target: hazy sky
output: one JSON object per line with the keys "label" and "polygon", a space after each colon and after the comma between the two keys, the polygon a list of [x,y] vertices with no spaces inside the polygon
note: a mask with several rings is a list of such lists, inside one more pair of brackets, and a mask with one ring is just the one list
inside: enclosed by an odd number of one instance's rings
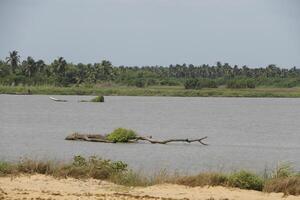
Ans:
{"label": "hazy sky", "polygon": [[214,64],[219,61],[242,65],[255,66],[263,66],[273,63],[283,67],[300,67],[300,0],[0,0],[0,59],[4,59],[10,50],[18,50],[23,60],[29,55],[37,59],[42,58],[48,63],[59,56],[63,56],[67,61],[76,63],[80,62],[87,63],[99,62],[103,59],[108,59],[115,65],[166,65],[179,63],[206,64]]}

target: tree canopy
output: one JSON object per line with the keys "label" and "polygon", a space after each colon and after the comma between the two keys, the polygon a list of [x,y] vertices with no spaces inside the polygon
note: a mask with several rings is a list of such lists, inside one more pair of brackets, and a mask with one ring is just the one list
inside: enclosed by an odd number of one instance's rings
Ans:
{"label": "tree canopy", "polygon": [[184,64],[180,64],[165,66],[113,66],[111,62],[107,60],[103,60],[98,63],[92,63],[85,64],[81,63],[75,64],[67,62],[63,57],[59,57],[49,64],[45,64],[43,60],[35,60],[30,56],[21,62],[18,51],[11,51],[5,61],[0,61],[0,84],[5,85],[53,85],[57,86],[90,85],[101,83],[112,83],[120,85],[124,85],[140,87],[145,87],[153,85],[167,85],[172,86],[181,85],[188,89],[200,89],[204,87],[218,87],[222,85],[232,88],[253,88],[260,85],[282,87],[289,87],[300,86],[300,69],[293,67],[289,69],[285,68],[281,68],[273,64],[263,67],[250,68],[246,66],[240,67],[236,65],[233,66],[228,63],[217,62],[216,65],[209,65],[205,64],[201,65]]}

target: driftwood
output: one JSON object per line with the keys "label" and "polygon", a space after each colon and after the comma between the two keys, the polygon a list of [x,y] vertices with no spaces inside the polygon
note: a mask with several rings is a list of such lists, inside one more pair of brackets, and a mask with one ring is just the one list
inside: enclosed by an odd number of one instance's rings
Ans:
{"label": "driftwood", "polygon": [[160,140],[153,140],[155,139],[139,136],[135,139],[131,141],[133,141],[144,140],[149,142],[153,144],[166,144],[172,142],[188,142],[186,143],[198,142],[204,145],[208,145],[205,143],[201,141],[207,138],[207,136],[203,137],[199,139],[171,139],[159,141]]}
{"label": "driftwood", "polygon": [[105,138],[105,136],[96,134],[84,134],[74,133],[70,135],[65,138],[65,140],[70,140],[83,141],[96,142],[111,143],[115,143],[112,141],[110,141]]}
{"label": "driftwood", "polygon": [[53,97],[49,97],[49,99],[50,99],[57,102],[67,102],[67,100],[58,99]]}
{"label": "driftwood", "polygon": [[[186,143],[198,142],[202,144],[203,145],[208,145],[201,140],[203,140],[207,138],[207,136],[197,139],[177,139],[159,140],[155,140],[150,137],[137,136],[136,138],[128,141],[128,143],[134,143],[139,141],[139,140],[151,142],[149,143],[154,144],[166,144],[172,142],[188,142]],[[111,143],[115,143],[115,142],[108,140],[107,140],[105,136],[96,134],[84,134],[74,133],[64,138],[67,140],[85,141],[94,142]]]}

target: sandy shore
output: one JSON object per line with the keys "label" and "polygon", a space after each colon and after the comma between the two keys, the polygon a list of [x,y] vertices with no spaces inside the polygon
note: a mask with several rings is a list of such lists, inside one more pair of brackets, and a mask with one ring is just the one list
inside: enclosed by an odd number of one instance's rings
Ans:
{"label": "sandy shore", "polygon": [[220,187],[196,187],[194,188],[176,185],[168,184],[157,185],[149,187],[126,187],[113,184],[105,181],[101,181],[93,179],[83,180],[79,180],[71,178],[65,179],[56,179],[52,177],[41,175],[24,176],[17,177],[0,177],[0,199],[11,200],[17,199],[22,200],[66,200],[89,199],[106,200],[121,199],[125,200],[138,199],[150,200],[157,199],[170,199],[211,200],[241,200],[239,199],[248,200],[296,200],[296,199],[300,200],[300,196],[293,196],[283,197],[283,193],[272,193],[270,194],[254,191],[236,189]]}

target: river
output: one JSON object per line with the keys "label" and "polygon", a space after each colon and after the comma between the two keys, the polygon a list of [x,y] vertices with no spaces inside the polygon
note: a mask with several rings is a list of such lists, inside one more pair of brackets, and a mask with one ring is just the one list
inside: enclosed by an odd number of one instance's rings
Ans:
{"label": "river", "polygon": [[[67,99],[69,102],[54,102],[44,95],[25,96],[21,95],[0,95],[0,159],[15,161],[21,158],[42,159],[69,160],[75,155],[95,155],[114,160],[121,160],[127,163],[132,169],[147,171],[155,171],[166,168],[171,171],[179,171],[187,173],[194,173],[207,170],[222,171],[245,169],[261,172],[265,169],[274,168],[278,163],[289,162],[296,170],[300,170],[300,99],[286,98],[237,98],[179,97],[105,97],[105,103],[79,103],[78,100],[92,98],[87,96],[53,96],[60,99]],[[72,132],[106,134],[119,127],[130,128],[142,135],[151,136],[156,139],[209,137],[205,141],[210,146],[204,146],[197,143],[188,144],[180,143],[171,143],[166,145],[142,143],[136,144],[110,144],[68,141],[63,139]]]}

